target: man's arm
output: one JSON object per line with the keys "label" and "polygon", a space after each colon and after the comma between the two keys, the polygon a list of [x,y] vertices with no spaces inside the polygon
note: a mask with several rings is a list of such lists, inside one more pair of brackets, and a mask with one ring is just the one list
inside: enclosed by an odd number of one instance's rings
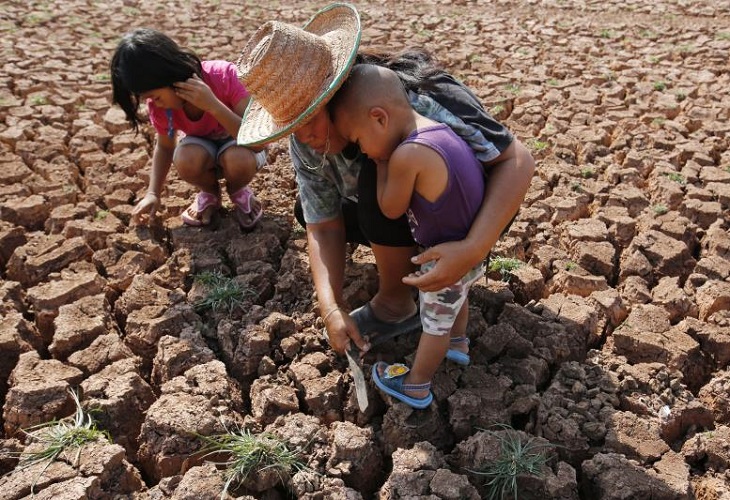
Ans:
{"label": "man's arm", "polygon": [[344,281],[345,259],[345,228],[343,219],[340,217],[333,220],[317,223],[307,223],[308,252],[312,276],[320,307],[320,316],[324,319],[330,344],[336,352],[343,353],[349,346],[350,338],[361,350],[365,350],[366,343],[360,335],[356,325],[346,310],[340,308],[344,303],[342,295]]}

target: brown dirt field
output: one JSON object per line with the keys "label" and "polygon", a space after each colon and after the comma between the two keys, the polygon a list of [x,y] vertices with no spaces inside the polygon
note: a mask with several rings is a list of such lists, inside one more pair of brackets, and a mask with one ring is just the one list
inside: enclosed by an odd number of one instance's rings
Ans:
{"label": "brown dirt field", "polygon": [[[485,106],[534,152],[538,171],[514,224],[493,250],[493,256],[517,259],[524,264],[504,277],[497,269],[472,289],[470,306],[471,366],[464,368],[445,362],[434,380],[434,405],[416,412],[369,387],[369,410],[359,413],[348,365],[323,342],[303,233],[291,215],[296,187],[285,140],[271,146],[268,165],[252,183],[266,210],[258,229],[244,234],[224,211],[208,229],[183,228],[179,218],[194,192],[171,172],[164,192],[162,223],[148,229],[129,226],[130,210],[146,189],[154,136],[148,126],[135,136],[111,101],[108,65],[114,47],[122,33],[138,25],[160,29],[204,58],[233,60],[260,23],[275,19],[301,25],[325,3],[192,0],[180,2],[6,1],[0,11],[0,372],[3,435],[0,441],[0,498],[42,498],[212,499],[220,497],[225,476],[202,452],[200,438],[237,428],[274,434],[298,453],[308,469],[291,475],[253,474],[228,498],[489,498],[495,490],[481,474],[504,457],[499,444],[508,439],[536,443],[548,456],[538,475],[518,475],[519,499],[730,499],[730,4],[726,1],[448,0],[360,2],[364,48],[395,51],[410,46],[424,47],[474,90]],[[36,447],[23,429],[73,414],[72,388],[109,437],[63,456],[48,466],[23,467],[17,459]],[[368,249],[357,248],[348,261],[346,296],[353,308],[369,300],[378,280]],[[196,276],[212,271],[223,273],[248,292],[234,310],[213,312],[200,306],[209,289]],[[409,359],[417,339],[403,338],[380,347],[364,361]]]}

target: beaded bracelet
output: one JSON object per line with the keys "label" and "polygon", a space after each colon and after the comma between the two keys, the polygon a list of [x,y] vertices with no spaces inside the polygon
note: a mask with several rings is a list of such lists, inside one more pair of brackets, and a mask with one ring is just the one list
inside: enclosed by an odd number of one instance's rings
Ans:
{"label": "beaded bracelet", "polygon": [[336,306],[336,307],[327,312],[322,318],[323,322],[327,322],[326,321],[330,315],[339,310],[345,312],[338,306]]}

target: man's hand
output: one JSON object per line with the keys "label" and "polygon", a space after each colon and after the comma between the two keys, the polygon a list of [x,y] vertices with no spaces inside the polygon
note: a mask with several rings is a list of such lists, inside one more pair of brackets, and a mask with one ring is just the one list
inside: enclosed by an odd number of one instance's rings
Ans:
{"label": "man's hand", "polygon": [[371,346],[361,336],[356,324],[346,311],[338,309],[328,315],[325,324],[330,345],[339,354],[344,354],[346,350],[350,349],[350,342],[353,341],[361,352],[367,352]]}
{"label": "man's hand", "polygon": [[443,243],[430,248],[412,258],[414,264],[420,265],[430,261],[436,261],[435,266],[424,274],[418,271],[403,278],[403,283],[416,287],[423,291],[430,292],[437,291],[459,281],[467,272],[480,262],[485,257],[471,251],[469,244],[463,240]]}

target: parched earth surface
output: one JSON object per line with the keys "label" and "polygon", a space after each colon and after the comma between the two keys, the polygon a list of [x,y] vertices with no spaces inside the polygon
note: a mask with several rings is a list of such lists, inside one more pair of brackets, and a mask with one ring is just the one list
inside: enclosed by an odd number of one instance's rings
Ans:
{"label": "parched earth surface", "polygon": [[[146,189],[153,139],[149,126],[136,136],[110,102],[109,59],[120,34],[135,26],[157,27],[205,57],[233,60],[260,23],[274,18],[302,25],[324,2],[137,1],[38,1],[4,2],[0,14],[0,390],[3,425],[0,498],[27,498],[34,482],[36,498],[218,499],[224,475],[202,456],[200,436],[232,430],[268,431],[299,451],[309,468],[283,480],[272,474],[254,474],[231,495],[253,498],[485,498],[492,492],[479,472],[494,464],[507,437],[537,444],[550,456],[540,475],[519,477],[520,499],[730,499],[730,148],[730,3],[716,0],[680,1],[389,1],[358,2],[364,26],[363,47],[392,50],[422,45],[475,91],[487,108],[533,151],[538,169],[517,219],[492,254],[525,262],[504,282],[496,271],[472,290],[469,329],[473,362],[467,369],[445,362],[434,379],[435,405],[416,412],[369,389],[369,410],[359,412],[348,365],[323,342],[303,233],[291,216],[296,187],[284,140],[269,149],[269,164],[252,183],[267,210],[258,229],[244,234],[224,210],[210,229],[183,228],[178,216],[195,193],[172,174],[165,190],[162,223],[149,229],[129,227],[130,210]],[[18,452],[34,449],[23,430],[74,413],[70,388],[81,393],[81,402],[110,437],[59,458],[47,467],[18,468]],[[196,307],[209,291],[195,276],[207,271],[223,272],[249,291],[239,309],[215,312]],[[378,280],[368,249],[357,248],[348,262],[347,299],[354,308],[371,298]],[[417,339],[401,338],[377,349],[364,361],[410,359]],[[511,425],[513,435],[494,424]]]}

